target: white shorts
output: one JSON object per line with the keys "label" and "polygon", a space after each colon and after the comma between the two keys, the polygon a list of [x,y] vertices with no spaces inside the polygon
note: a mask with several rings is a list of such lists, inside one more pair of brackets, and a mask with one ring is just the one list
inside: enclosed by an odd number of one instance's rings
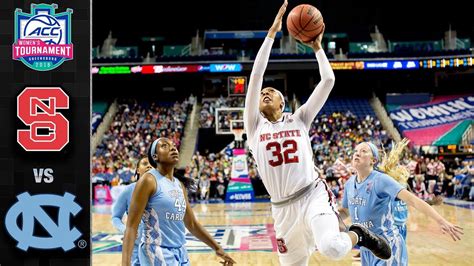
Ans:
{"label": "white shorts", "polygon": [[279,260],[282,265],[292,264],[309,258],[314,251],[317,250],[318,242],[326,233],[339,234],[339,222],[335,212],[330,202],[330,198],[326,186],[323,182],[319,182],[316,188],[300,199],[287,205],[279,207],[272,205],[272,214],[274,221],[274,227],[276,232]]}

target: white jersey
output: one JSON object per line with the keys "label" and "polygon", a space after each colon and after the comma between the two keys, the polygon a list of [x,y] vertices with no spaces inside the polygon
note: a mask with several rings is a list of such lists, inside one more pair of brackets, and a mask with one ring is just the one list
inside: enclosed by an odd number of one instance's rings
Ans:
{"label": "white jersey", "polygon": [[294,194],[299,190],[313,182],[319,176],[314,168],[313,155],[310,140],[308,134],[309,130],[303,122],[298,117],[291,114],[286,114],[277,122],[273,123],[262,117],[260,120],[255,133],[249,141],[249,145],[258,168],[259,173],[262,178],[263,182],[273,201],[279,201]]}
{"label": "white jersey", "polygon": [[244,122],[250,148],[256,161],[259,173],[267,190],[274,201],[282,200],[308,185],[319,176],[314,169],[313,154],[309,137],[309,130],[316,115],[322,107],[334,85],[334,74],[327,58],[322,48],[315,53],[319,66],[321,80],[305,103],[292,114],[284,114],[278,122],[273,123],[264,118],[259,111],[260,92],[263,82],[263,76],[271,50],[273,39],[267,37],[261,47],[256,57],[250,78],[245,104],[244,115]]}

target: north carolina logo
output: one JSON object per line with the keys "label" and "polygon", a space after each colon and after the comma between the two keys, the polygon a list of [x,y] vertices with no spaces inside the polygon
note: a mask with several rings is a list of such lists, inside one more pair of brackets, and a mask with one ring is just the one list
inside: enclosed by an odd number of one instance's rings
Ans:
{"label": "north carolina logo", "polygon": [[74,11],[68,8],[66,12],[55,14],[55,10],[58,6],[55,4],[31,4],[31,14],[27,13],[23,13],[21,9],[15,9],[15,34],[13,48],[13,59],[21,61],[31,69],[39,71],[48,71],[57,68],[65,61],[73,59],[73,45],[71,42],[71,15]]}
{"label": "north carolina logo", "polygon": [[168,191],[170,197],[175,198],[179,198],[181,195],[181,193],[177,190],[172,190]]}
{"label": "north carolina logo", "polygon": [[[65,193],[64,196],[49,194],[42,194],[31,196],[27,191],[17,196],[18,202],[13,205],[7,212],[5,220],[6,229],[13,238],[18,241],[17,247],[22,250],[26,251],[31,247],[39,249],[49,249],[62,248],[65,252],[75,247],[74,243],[82,234],[78,229],[74,227],[70,230],[70,215],[75,216],[82,208],[74,201],[75,196],[69,193]],[[57,222],[53,219],[43,210],[42,206],[50,206],[59,207],[59,212]],[[51,237],[40,237],[34,236],[35,220],[39,222]],[[20,215],[22,218],[22,228],[18,227],[17,220]]]}

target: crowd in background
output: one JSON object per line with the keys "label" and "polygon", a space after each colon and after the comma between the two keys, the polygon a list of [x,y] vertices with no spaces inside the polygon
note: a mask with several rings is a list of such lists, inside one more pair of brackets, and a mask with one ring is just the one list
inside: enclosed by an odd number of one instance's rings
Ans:
{"label": "crowd in background", "polygon": [[[348,178],[356,172],[351,166],[352,152],[357,143],[368,140],[387,151],[391,148],[392,140],[378,120],[370,116],[359,118],[350,112],[317,116],[310,130],[310,137],[314,154],[314,160],[320,174],[327,182],[336,197],[340,199],[342,196],[344,185]],[[417,156],[408,150],[400,162],[410,170],[410,176],[407,182],[409,189],[422,199],[429,201],[434,200],[437,196],[454,197],[459,199],[470,200],[474,199],[473,177],[474,161],[464,161],[456,160],[457,164],[453,165],[448,169],[438,157],[431,157]],[[197,195],[204,195],[203,199],[223,197],[216,188],[220,184],[225,187],[230,179],[231,161],[232,157],[228,147],[223,153],[195,154],[190,165],[186,170],[186,175],[197,180],[202,184],[206,185],[202,191],[207,191]],[[263,186],[254,161],[249,153],[249,174],[257,195],[264,196],[266,192]]]}
{"label": "crowd in background", "polygon": [[[211,128],[215,127],[216,120],[215,115],[217,108],[230,107],[244,107],[244,97],[234,98],[225,98],[221,96],[221,97],[215,100],[203,100],[202,107],[200,113],[200,128]],[[220,115],[217,119],[221,128],[230,128],[230,120],[242,120],[243,118],[241,112],[227,112],[227,113]]]}
{"label": "crowd in background", "polygon": [[[192,98],[183,102],[169,105],[153,103],[139,103],[135,101],[127,101],[119,103],[119,109],[109,129],[105,134],[93,157],[92,171],[95,176],[108,175],[110,183],[114,185],[129,181],[135,170],[135,162],[146,153],[147,148],[156,136],[167,137],[173,140],[179,148],[187,116],[196,98]],[[387,151],[391,148],[392,140],[379,121],[372,116],[358,117],[348,111],[344,113],[333,113],[329,115],[319,115],[312,124],[309,134],[314,154],[314,162],[321,176],[325,179],[336,197],[341,198],[345,183],[355,172],[351,166],[352,151],[358,142],[369,141]],[[407,184],[409,189],[419,197],[427,201],[439,196],[468,200],[474,200],[474,162],[458,159],[447,165],[436,156],[427,157],[414,154],[407,150],[401,161],[411,171]],[[228,145],[222,152],[195,152],[191,161],[184,171],[185,176],[194,179],[198,186],[198,190],[190,195],[190,201],[217,199],[224,200],[227,186],[231,178],[232,150]],[[222,107],[232,107],[243,106],[243,98],[228,99],[221,97],[214,101],[203,101],[200,117],[200,126],[206,128],[215,126],[215,109]],[[251,154],[248,154],[248,170],[257,197],[268,197]],[[217,120],[224,124],[232,118],[223,116]]]}
{"label": "crowd in background", "polygon": [[166,137],[171,139],[179,149],[187,117],[191,109],[195,99],[191,98],[180,103],[178,102],[172,103],[138,102],[135,100],[129,100],[118,102],[118,110],[115,115],[108,131],[106,131],[92,158],[92,172],[94,176],[104,179],[114,183],[118,180],[121,182],[128,182],[130,178],[134,173],[135,164],[142,156],[146,155],[146,151],[153,140],[157,137]]}
{"label": "crowd in background", "polygon": [[[184,172],[184,176],[194,179],[198,184],[198,191],[191,194],[190,201],[215,199],[224,200],[227,187],[228,184],[231,179],[232,157],[232,149],[229,144],[222,152],[216,153],[211,152],[204,154],[197,152],[194,154],[190,163],[186,168]],[[248,157],[248,173],[252,183],[256,197],[269,197],[257,172],[256,168],[256,164],[250,153],[247,153]]]}

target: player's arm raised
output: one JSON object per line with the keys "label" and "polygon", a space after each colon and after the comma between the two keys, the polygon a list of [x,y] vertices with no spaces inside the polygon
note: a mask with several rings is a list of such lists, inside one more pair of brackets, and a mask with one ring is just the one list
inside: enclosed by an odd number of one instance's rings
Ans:
{"label": "player's arm raised", "polygon": [[324,33],[324,27],[323,29],[316,39],[313,41],[305,44],[313,49],[315,53],[318,62],[320,75],[321,75],[321,81],[317,85],[305,104],[302,105],[294,114],[299,117],[306,125],[308,129],[312,122],[326,101],[333,87],[335,82],[335,78],[334,73],[321,45],[322,38]]}
{"label": "player's arm raised", "polygon": [[135,240],[137,236],[137,230],[142,216],[149,199],[156,191],[157,185],[155,178],[152,174],[147,173],[141,178],[140,178],[133,192],[128,216],[127,219],[127,223],[124,235],[123,243],[122,258],[122,265],[126,266],[130,265],[131,261],[131,257]]}
{"label": "player's arm raised", "polygon": [[282,18],[286,10],[287,4],[287,0],[285,0],[280,9],[272,25],[267,34],[267,36],[258,52],[251,72],[247,95],[246,96],[244,114],[244,121],[246,130],[249,137],[253,135],[257,126],[259,117],[259,106],[260,92],[263,82],[263,76],[267,66],[272,46],[277,32],[281,31],[282,23]]}
{"label": "player's arm raised", "polygon": [[428,216],[437,222],[440,227],[442,234],[449,234],[454,241],[461,240],[461,235],[463,235],[463,228],[452,224],[439,214],[435,209],[419,198],[412,193],[405,189],[403,189],[398,193],[397,197],[405,202],[410,206],[415,208],[424,214]]}

